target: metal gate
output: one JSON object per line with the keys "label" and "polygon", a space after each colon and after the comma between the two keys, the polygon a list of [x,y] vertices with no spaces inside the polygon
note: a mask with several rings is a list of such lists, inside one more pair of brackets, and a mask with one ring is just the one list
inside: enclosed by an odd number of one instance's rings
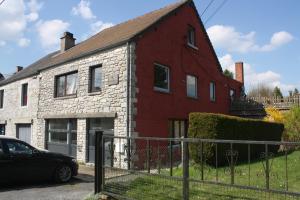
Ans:
{"label": "metal gate", "polygon": [[18,138],[23,141],[29,143],[27,144],[31,144],[31,124],[18,124],[17,127],[17,138]]}
{"label": "metal gate", "polygon": [[[129,137],[107,136],[99,132],[96,137],[95,189],[95,193],[102,193],[117,199],[130,199],[134,200],[141,199],[174,199],[251,199],[255,200],[266,199],[300,199],[300,180],[299,176],[300,158],[300,142],[253,141],[239,140],[223,140],[186,138]],[[110,151],[104,150],[107,142],[111,141],[113,147]],[[109,165],[104,161],[106,156],[112,157],[114,162]]]}

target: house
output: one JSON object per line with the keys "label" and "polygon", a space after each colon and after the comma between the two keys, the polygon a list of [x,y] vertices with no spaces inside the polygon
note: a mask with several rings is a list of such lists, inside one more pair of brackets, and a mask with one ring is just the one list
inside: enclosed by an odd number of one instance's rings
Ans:
{"label": "house", "polygon": [[[230,103],[232,96],[239,96],[243,89],[243,63],[236,63],[236,80],[224,76],[215,52],[195,7],[193,1],[188,0],[176,3],[104,30],[79,44],[75,44],[75,39],[72,33],[66,32],[61,39],[61,49],[48,55],[24,69],[19,71],[13,76],[0,82],[0,118],[1,130],[5,130],[7,135],[16,136],[28,141],[39,147],[75,156],[82,162],[94,162],[94,144],[95,140],[93,130],[101,129],[107,133],[120,136],[180,137],[186,135],[188,115],[191,112],[209,112],[229,114]],[[124,151],[124,144],[119,143],[115,151]]]}

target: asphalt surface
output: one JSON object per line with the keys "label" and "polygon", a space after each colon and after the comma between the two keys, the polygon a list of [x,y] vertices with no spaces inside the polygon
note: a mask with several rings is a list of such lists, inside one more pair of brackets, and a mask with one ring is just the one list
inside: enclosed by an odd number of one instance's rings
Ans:
{"label": "asphalt surface", "polygon": [[0,186],[0,200],[81,200],[93,193],[94,185],[94,176],[87,174],[79,174],[78,176],[73,178],[70,182],[65,184],[45,183],[28,183],[20,185],[8,186]]}

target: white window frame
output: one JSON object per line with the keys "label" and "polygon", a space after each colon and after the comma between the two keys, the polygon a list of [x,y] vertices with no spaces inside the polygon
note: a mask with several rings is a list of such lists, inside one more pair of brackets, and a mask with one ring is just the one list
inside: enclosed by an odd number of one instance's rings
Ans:
{"label": "white window frame", "polygon": [[216,83],[213,81],[211,81],[209,86],[210,96],[210,101],[215,102],[216,100]]}
{"label": "white window frame", "polygon": [[[154,63],[154,90],[158,91],[165,92],[169,93],[170,91],[170,68],[164,65],[158,64],[159,63]],[[156,66],[161,67],[165,69],[167,69],[167,81],[168,81],[167,85],[167,89],[158,87],[155,86],[155,68]]]}
{"label": "white window frame", "polygon": [[[188,97],[193,98],[198,98],[198,79],[197,77],[193,75],[187,74],[186,77],[186,93]],[[188,90],[188,79],[189,77],[193,78],[195,80],[194,95],[189,95]]]}

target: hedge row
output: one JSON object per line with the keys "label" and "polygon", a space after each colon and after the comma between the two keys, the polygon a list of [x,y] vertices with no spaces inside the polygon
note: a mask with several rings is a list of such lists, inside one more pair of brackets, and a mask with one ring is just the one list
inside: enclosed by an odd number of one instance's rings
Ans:
{"label": "hedge row", "polygon": [[[241,118],[219,114],[203,113],[191,113],[189,117],[189,137],[192,138],[213,139],[234,140],[244,140],[267,141],[280,141],[284,130],[284,125],[279,123],[274,123],[258,120]],[[190,143],[190,154],[192,159],[197,163],[201,163],[201,150],[203,154],[202,160],[209,164],[216,165],[216,148],[215,144],[203,143],[202,151],[200,143]],[[229,151],[230,149],[230,144],[217,144],[218,165],[223,165],[228,164],[230,155]],[[233,158],[238,162],[242,162],[248,160],[248,145],[244,144],[233,144],[233,150],[239,153]],[[265,145],[250,145],[250,152],[251,160],[259,158],[265,150]],[[277,153],[279,146],[269,145],[268,152]]]}

